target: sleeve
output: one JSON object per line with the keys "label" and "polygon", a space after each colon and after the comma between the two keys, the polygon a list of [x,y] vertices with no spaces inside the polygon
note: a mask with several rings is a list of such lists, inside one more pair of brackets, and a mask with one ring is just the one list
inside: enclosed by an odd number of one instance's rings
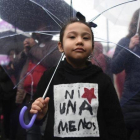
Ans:
{"label": "sleeve", "polygon": [[[112,60],[111,65],[111,69],[114,74],[120,73],[120,72],[124,70],[129,60],[129,57],[132,55],[127,49],[130,41],[126,40],[127,39],[124,39],[120,40],[120,41],[117,46],[114,54]],[[124,47],[126,48],[123,48]]]}
{"label": "sleeve", "polygon": [[108,134],[108,140],[126,140],[126,130],[123,116],[120,105],[117,94],[114,87],[112,81],[111,83],[111,78],[108,83],[107,85],[106,83],[106,88],[104,89],[105,91],[102,97],[102,107],[105,120],[106,127]]}

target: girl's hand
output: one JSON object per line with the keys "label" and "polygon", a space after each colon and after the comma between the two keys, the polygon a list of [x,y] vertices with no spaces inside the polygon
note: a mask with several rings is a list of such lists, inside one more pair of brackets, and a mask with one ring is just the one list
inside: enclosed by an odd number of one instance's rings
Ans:
{"label": "girl's hand", "polygon": [[36,99],[32,104],[31,108],[30,113],[34,114],[38,113],[37,118],[39,120],[43,119],[43,118],[46,114],[48,110],[49,97],[46,97],[44,101],[44,99],[40,97],[41,98]]}
{"label": "girl's hand", "polygon": [[140,36],[136,35],[132,37],[129,44],[129,49],[133,49],[138,43],[139,45],[139,37]]}

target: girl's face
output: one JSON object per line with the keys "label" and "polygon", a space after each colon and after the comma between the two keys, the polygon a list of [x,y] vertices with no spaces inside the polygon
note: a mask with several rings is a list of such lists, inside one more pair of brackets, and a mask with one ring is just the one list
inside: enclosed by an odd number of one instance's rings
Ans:
{"label": "girl's face", "polygon": [[[60,52],[64,52],[65,55],[67,60],[70,64],[78,62],[81,63],[85,63],[88,57],[89,57],[93,50],[92,41],[92,36],[90,28],[84,24],[83,23],[75,22],[76,23],[69,24],[66,28],[64,32],[63,41],[63,43],[61,43],[60,41],[58,45]],[[63,44],[63,47],[62,45]]]}

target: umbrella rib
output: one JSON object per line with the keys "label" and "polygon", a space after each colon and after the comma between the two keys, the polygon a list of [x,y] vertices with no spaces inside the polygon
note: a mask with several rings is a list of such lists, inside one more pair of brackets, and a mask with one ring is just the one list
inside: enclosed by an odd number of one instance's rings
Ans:
{"label": "umbrella rib", "polygon": [[104,13],[109,10],[121,5],[126,4],[130,2],[133,2],[138,0],[132,0],[130,1],[118,4],[107,9],[102,12],[95,17],[90,20],[89,22],[93,21],[103,14]]}
{"label": "umbrella rib", "polygon": [[20,82],[21,82],[34,70],[45,58],[49,55],[56,49],[57,49],[57,46],[53,48],[52,51],[51,51],[44,56],[31,70],[17,83],[14,87],[14,89],[18,86]]}
{"label": "umbrella rib", "polygon": [[[136,54],[132,51],[127,48],[125,48],[125,47],[119,44],[116,44],[117,43],[111,42],[111,41],[107,41],[103,39],[102,38],[94,37],[98,39],[101,39],[102,40],[102,42],[105,42],[105,43],[112,43],[112,44],[118,45],[120,47],[124,48],[125,49],[136,56],[136,57],[140,58],[140,56]],[[101,41],[100,42],[101,42]]]}
{"label": "umbrella rib", "polygon": [[51,78],[49,82],[43,95],[42,98],[45,99],[45,97],[50,86],[52,80],[56,72],[56,70],[57,70],[60,63],[63,57],[64,57],[64,53],[62,53],[62,55],[55,69]]}
{"label": "umbrella rib", "polygon": [[[44,7],[37,3],[37,2],[34,2],[34,1],[30,0],[31,2],[39,6],[40,7],[56,22],[57,25],[61,27],[59,24],[59,23],[57,23],[57,21],[54,18],[56,18],[60,22],[64,24],[64,23],[48,10]],[[55,17],[53,18],[53,17]]]}
{"label": "umbrella rib", "polygon": [[[48,12],[47,14],[54,20],[57,25],[61,28],[61,25],[54,19],[52,15]],[[46,9],[45,11],[47,12]]]}
{"label": "umbrella rib", "polygon": [[53,36],[55,34],[49,34],[44,32],[54,32],[59,33],[61,31],[31,31],[29,32],[25,32],[18,34],[14,34],[1,37],[0,38],[1,39],[15,36],[22,35],[28,33],[32,33],[30,32],[34,33],[38,33],[42,34],[49,35]]}

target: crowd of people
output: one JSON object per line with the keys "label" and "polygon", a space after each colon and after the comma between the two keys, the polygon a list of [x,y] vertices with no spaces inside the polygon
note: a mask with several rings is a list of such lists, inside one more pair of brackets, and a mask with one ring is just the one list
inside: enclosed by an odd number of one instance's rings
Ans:
{"label": "crowd of people", "polygon": [[[62,54],[58,51],[57,46],[57,42],[52,40],[52,36],[43,35],[39,34],[34,34],[30,37],[26,38],[23,42],[23,51],[19,52],[16,51],[18,50],[13,49],[9,50],[8,54],[9,60],[9,64],[5,66],[0,67],[1,76],[0,79],[0,88],[1,104],[2,110],[1,114],[4,118],[3,122],[4,136],[6,140],[15,140],[21,138],[23,139],[24,138],[27,140],[38,140],[42,138],[43,134],[43,126],[41,127],[37,125],[35,125],[30,129],[26,130],[22,129],[19,123],[19,115],[21,108],[25,105],[29,106],[27,105],[32,101],[32,97],[36,90],[37,85],[42,75],[45,70],[49,69],[57,64]],[[28,123],[28,118],[26,113],[25,118],[25,123]],[[17,84],[16,88],[13,87]],[[23,138],[20,136],[20,135],[24,135],[23,136]]]}
{"label": "crowd of people", "polygon": [[[19,139],[17,135],[20,131],[20,135],[25,136],[24,140],[62,139],[84,139],[107,140],[131,140],[132,134],[135,130],[140,130],[140,98],[139,69],[140,59],[136,56],[140,54],[140,45],[139,38],[140,30],[136,35],[136,26],[139,13],[139,8],[134,14],[129,27],[129,32],[127,36],[121,39],[116,47],[114,54],[111,58],[104,53],[103,46],[100,42],[95,42],[93,33],[88,23],[78,20],[72,20],[69,22],[61,29],[59,42],[52,40],[52,36],[41,34],[33,33],[31,37],[26,38],[23,42],[23,51],[19,52],[13,49],[8,52],[8,54],[10,61],[7,66],[0,66],[0,101],[2,109],[4,135],[6,140],[15,140]],[[25,114],[25,123],[29,123],[32,114],[38,113],[37,118],[33,126],[26,130],[21,127],[18,120],[19,114],[21,109],[25,105],[30,108]],[[61,62],[51,83],[46,98],[42,99],[43,94],[59,60],[63,52],[65,56],[64,60]],[[13,89],[13,88],[16,83],[17,87]],[[6,72],[11,76],[9,77]]]}

